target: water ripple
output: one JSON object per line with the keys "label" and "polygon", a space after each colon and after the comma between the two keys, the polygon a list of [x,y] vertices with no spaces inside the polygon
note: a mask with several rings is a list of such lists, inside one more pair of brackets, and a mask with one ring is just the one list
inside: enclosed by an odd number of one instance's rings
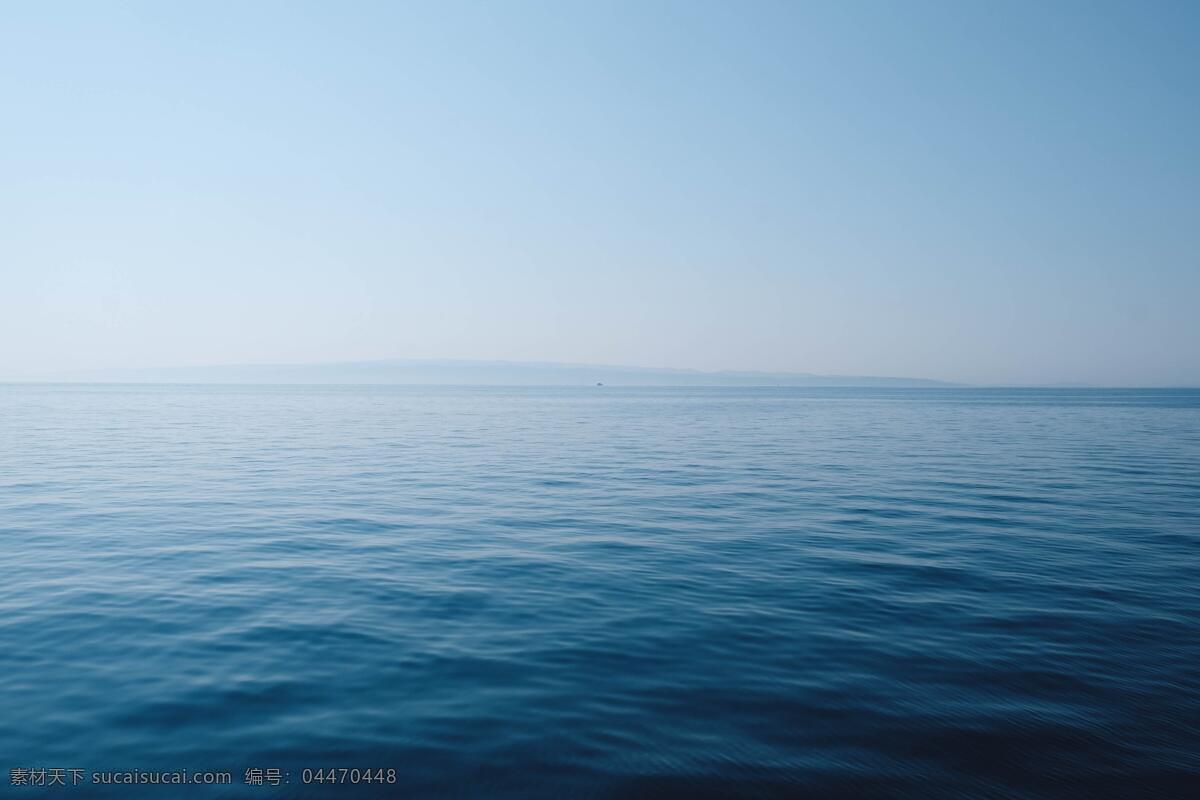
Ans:
{"label": "water ripple", "polygon": [[[11,767],[233,771],[232,788],[187,787],[179,796],[396,797],[1187,797],[1200,785],[1200,393],[1190,391],[427,389],[346,387],[0,386],[0,752]],[[302,770],[343,766],[396,768],[396,785],[304,785]],[[290,778],[286,790],[240,785],[246,767],[280,767]],[[87,796],[167,796],[161,788],[94,787]]]}

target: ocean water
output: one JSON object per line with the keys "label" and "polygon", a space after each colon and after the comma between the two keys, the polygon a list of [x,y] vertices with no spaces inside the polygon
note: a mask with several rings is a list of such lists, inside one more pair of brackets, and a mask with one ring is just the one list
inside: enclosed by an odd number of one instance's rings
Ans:
{"label": "ocean water", "polygon": [[[626,797],[1079,798],[1200,796],[1200,391],[621,389],[0,385],[0,795],[96,797]],[[93,772],[228,771],[228,787],[92,785]],[[14,770],[80,770],[84,783],[68,789],[13,785]],[[249,786],[256,770],[281,782]]]}

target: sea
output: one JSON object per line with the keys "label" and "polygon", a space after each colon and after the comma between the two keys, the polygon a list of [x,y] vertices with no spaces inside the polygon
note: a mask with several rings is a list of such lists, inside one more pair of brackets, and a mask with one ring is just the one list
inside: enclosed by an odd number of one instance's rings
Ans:
{"label": "sea", "polygon": [[1200,390],[1158,390],[292,386],[4,384],[0,399],[0,796],[139,798],[1200,798]]}

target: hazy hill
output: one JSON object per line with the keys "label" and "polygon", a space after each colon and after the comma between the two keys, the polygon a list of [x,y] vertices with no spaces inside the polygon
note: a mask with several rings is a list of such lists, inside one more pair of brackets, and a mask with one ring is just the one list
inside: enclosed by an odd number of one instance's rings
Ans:
{"label": "hazy hill", "polygon": [[931,387],[955,385],[928,379],[859,376],[839,376],[792,373],[709,371],[559,363],[450,360],[392,360],[311,364],[272,364],[109,370],[102,370],[47,376],[51,380],[99,382],[286,384],[400,384],[433,385],[591,385],[598,383],[617,386],[758,386]]}

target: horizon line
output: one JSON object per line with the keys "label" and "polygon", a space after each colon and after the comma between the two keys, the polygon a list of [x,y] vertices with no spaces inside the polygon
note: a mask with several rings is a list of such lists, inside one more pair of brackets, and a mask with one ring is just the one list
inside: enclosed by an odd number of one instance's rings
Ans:
{"label": "horizon line", "polygon": [[[1200,388],[1200,384],[1143,384],[1109,385],[1075,381],[1045,382],[968,382],[909,376],[806,372],[782,370],[648,366],[568,361],[461,358],[427,358],[391,357],[332,361],[227,362],[180,366],[102,367],[42,370],[20,377],[0,377],[0,384],[49,385],[171,385],[356,386],[501,387],[522,388],[602,385],[616,387],[667,388],[876,388],[1050,389],[1171,390]],[[556,369],[573,372],[591,370],[640,374],[652,381],[654,373],[682,377],[744,380],[734,385],[726,383],[622,382],[619,376],[598,375],[576,381],[541,381],[524,378],[483,381],[459,380],[410,380],[349,376],[343,380],[305,380],[303,376],[280,380],[265,376],[236,379],[220,376],[216,380],[192,377],[172,379],[172,373],[270,370],[300,370],[382,368],[386,367],[487,369],[494,368]],[[814,381],[813,385],[791,384],[787,381]]]}

